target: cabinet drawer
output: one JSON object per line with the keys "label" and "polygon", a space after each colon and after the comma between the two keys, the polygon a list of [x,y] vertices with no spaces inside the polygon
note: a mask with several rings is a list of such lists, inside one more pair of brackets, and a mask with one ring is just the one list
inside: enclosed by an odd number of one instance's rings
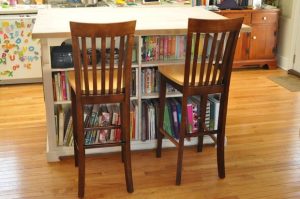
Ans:
{"label": "cabinet drawer", "polygon": [[244,17],[244,19],[243,23],[247,25],[250,25],[251,21],[251,14],[249,13],[222,13],[223,16],[230,18],[237,18]]}
{"label": "cabinet drawer", "polygon": [[278,19],[277,20],[278,16],[277,13],[265,13],[261,12],[263,13],[253,13],[252,16],[252,24],[268,24],[277,23]]}

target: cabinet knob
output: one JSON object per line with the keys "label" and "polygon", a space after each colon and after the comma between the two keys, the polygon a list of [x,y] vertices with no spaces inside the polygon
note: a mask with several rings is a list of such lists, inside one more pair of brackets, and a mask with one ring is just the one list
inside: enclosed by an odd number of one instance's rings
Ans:
{"label": "cabinet knob", "polygon": [[254,41],[256,38],[256,36],[253,36]]}
{"label": "cabinet knob", "polygon": [[267,20],[267,17],[265,16],[261,19],[266,20]]}

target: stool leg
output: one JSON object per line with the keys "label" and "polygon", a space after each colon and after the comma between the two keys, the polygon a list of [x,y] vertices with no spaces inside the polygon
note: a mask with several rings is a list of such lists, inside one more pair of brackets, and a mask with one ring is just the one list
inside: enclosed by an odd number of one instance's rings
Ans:
{"label": "stool leg", "polygon": [[163,136],[161,132],[160,133],[160,129],[163,129],[164,111],[165,104],[166,92],[166,82],[164,77],[162,76],[161,75],[160,92],[159,96],[160,94],[159,115],[159,120],[158,118],[159,123],[157,131],[157,142],[156,157],[161,157],[162,143]]}
{"label": "stool leg", "polygon": [[[125,148],[123,157],[124,159],[124,165],[126,184],[127,188],[127,192],[131,193],[134,191],[133,184],[132,175],[131,160],[130,141],[130,117],[130,107],[128,106],[123,105],[122,107],[123,117],[122,121],[124,122],[122,125],[123,135],[124,133],[125,142],[126,143],[122,144],[122,150],[124,145]],[[124,104],[129,104],[129,102],[127,103]]]}
{"label": "stool leg", "polygon": [[217,144],[217,157],[218,171],[218,175],[221,179],[225,178],[225,167],[224,150],[225,132],[225,126],[227,110],[228,96],[223,96],[222,94],[220,101],[220,108],[218,121],[219,121],[218,125]]}
{"label": "stool leg", "polygon": [[202,134],[198,136],[197,152],[202,152],[203,146],[203,136],[204,138],[203,134]]}
{"label": "stool leg", "polygon": [[182,102],[182,113],[180,130],[179,139],[178,155],[177,164],[176,184],[176,185],[180,185],[181,184],[182,168],[183,155],[184,143],[185,134],[186,128],[187,104],[187,97],[184,93],[183,95]]}
{"label": "stool leg", "polygon": [[218,174],[219,178],[225,178],[225,168],[224,151],[224,139],[225,137],[224,132],[223,130],[222,132],[223,128],[219,134],[218,133],[217,140],[217,158],[218,170]]}
{"label": "stool leg", "polygon": [[85,156],[84,141],[85,143],[84,136],[83,117],[83,107],[80,103],[76,102],[77,123],[77,127],[78,151],[78,165],[79,169],[78,176],[78,195],[80,198],[84,197],[85,181]]}
{"label": "stool leg", "polygon": [[[126,137],[124,131],[125,133],[124,129],[125,130],[123,127],[124,127],[124,108],[123,110],[124,105],[121,103],[120,102],[121,122],[122,128],[121,133],[121,138],[122,140],[120,141],[124,142],[126,141]],[[124,158],[126,154],[125,155],[126,150],[125,148],[125,144],[122,144],[121,147],[121,159],[124,164]]]}
{"label": "stool leg", "polygon": [[80,198],[84,197],[85,181],[85,155],[83,147],[79,146],[79,159],[78,164],[79,168],[78,179],[78,195]]}
{"label": "stool leg", "polygon": [[78,150],[77,145],[78,141],[77,136],[77,122],[76,105],[76,98],[75,93],[72,87],[71,90],[71,108],[73,124],[73,139],[74,145],[73,143],[74,149],[74,155],[75,163],[75,167],[78,167]]}

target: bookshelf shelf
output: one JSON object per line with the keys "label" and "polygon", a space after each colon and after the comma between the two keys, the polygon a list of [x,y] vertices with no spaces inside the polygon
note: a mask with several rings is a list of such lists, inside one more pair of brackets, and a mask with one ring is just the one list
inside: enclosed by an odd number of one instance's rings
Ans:
{"label": "bookshelf shelf", "polygon": [[184,60],[180,59],[181,60],[176,60],[160,61],[156,61],[142,62],[141,67],[149,67],[163,65],[168,65],[179,64],[183,64],[184,62]]}
{"label": "bookshelf shelf", "polygon": [[54,101],[54,104],[57,105],[67,104],[71,104],[71,101],[69,100],[65,101]]}
{"label": "bookshelf shelf", "polygon": [[[159,93],[152,93],[150,94],[144,94],[140,97],[143,99],[146,99],[159,98]],[[166,96],[169,97],[181,97],[182,95],[181,93],[177,92],[170,92],[169,94],[168,92]]]}
{"label": "bookshelf shelf", "polygon": [[57,72],[68,71],[72,71],[75,69],[71,67],[72,68],[57,68],[53,69],[52,67],[51,71],[53,72]]}

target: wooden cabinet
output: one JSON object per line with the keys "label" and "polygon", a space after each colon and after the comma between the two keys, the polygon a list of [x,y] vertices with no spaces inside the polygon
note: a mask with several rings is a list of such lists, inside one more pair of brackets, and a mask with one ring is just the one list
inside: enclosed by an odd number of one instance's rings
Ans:
{"label": "wooden cabinet", "polygon": [[234,68],[238,68],[252,66],[268,66],[269,69],[273,69],[277,67],[276,57],[277,41],[278,24],[279,10],[277,9],[266,10],[262,9],[255,10],[251,9],[245,10],[225,10],[216,12],[226,17],[231,18],[244,17],[244,23],[251,26],[252,30],[251,33],[240,33],[236,49],[233,66]]}

